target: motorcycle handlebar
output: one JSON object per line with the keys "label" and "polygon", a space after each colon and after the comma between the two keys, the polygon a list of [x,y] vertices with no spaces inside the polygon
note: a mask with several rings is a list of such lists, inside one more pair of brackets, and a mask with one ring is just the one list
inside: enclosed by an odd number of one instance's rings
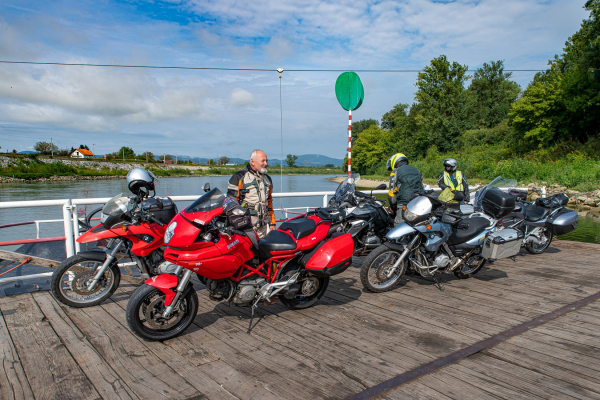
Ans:
{"label": "motorcycle handlebar", "polygon": [[155,216],[149,215],[148,217],[148,221],[149,220],[156,223],[162,227],[166,226],[165,225],[165,224],[155,218],[153,217]]}
{"label": "motorcycle handlebar", "polygon": [[344,218],[342,214],[335,215],[335,216],[331,214],[327,211],[321,208],[317,210],[317,213],[326,218],[324,219],[328,219],[334,221],[342,221]]}

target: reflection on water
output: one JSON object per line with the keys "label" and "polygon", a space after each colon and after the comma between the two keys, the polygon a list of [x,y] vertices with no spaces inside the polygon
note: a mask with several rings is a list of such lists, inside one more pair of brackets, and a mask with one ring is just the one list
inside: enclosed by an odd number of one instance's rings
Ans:
{"label": "reflection on water", "polygon": [[584,217],[579,217],[578,222],[577,228],[573,231],[567,234],[558,237],[559,240],[568,240],[591,243],[600,243],[600,220],[592,218]]}

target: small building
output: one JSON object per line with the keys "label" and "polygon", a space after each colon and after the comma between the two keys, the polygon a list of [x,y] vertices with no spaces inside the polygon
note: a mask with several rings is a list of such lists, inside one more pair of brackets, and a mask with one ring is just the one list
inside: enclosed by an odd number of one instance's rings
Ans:
{"label": "small building", "polygon": [[86,149],[77,149],[69,156],[72,158],[94,158],[94,154],[90,151]]}

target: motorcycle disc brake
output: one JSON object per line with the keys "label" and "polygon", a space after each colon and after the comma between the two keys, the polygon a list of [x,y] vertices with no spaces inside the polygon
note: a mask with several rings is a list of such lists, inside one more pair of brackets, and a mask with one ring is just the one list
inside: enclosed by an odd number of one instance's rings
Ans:
{"label": "motorcycle disc brake", "polygon": [[95,273],[87,272],[89,273],[77,273],[70,284],[73,291],[78,294],[84,296],[88,296],[93,295],[104,288],[105,282],[104,276],[101,277],[93,290],[89,292],[88,287],[89,283],[94,279]]}
{"label": "motorcycle disc brake", "polygon": [[319,287],[319,281],[317,277],[312,277],[312,276],[303,281],[300,291],[299,295],[300,294],[304,296],[310,296],[314,295],[317,291]]}
{"label": "motorcycle disc brake", "polygon": [[392,268],[394,263],[391,261],[385,261],[377,268],[376,275],[377,279],[381,282],[384,282],[388,280],[392,277],[393,273],[393,268]]}
{"label": "motorcycle disc brake", "polygon": [[167,329],[174,325],[183,318],[184,314],[178,310],[174,310],[171,316],[168,320],[162,317],[162,314],[164,310],[164,296],[155,296],[149,304],[143,306],[142,309],[143,314],[146,320],[146,324],[153,329]]}

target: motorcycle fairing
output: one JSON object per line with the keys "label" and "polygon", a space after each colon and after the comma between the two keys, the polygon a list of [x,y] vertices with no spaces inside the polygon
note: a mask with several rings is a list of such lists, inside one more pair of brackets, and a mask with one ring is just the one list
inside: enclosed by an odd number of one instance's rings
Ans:
{"label": "motorcycle fairing", "polygon": [[178,280],[177,276],[169,274],[161,274],[148,279],[144,283],[148,285],[154,287],[158,289],[165,294],[165,306],[169,306],[172,302],[175,296],[175,292],[171,289],[177,288]]}
{"label": "motorcycle fairing", "polygon": [[[164,235],[166,228],[154,223],[150,224],[144,223],[139,225],[123,225],[128,229],[124,231],[122,226],[112,229],[106,229],[98,231],[98,227],[103,225],[100,224],[89,230],[77,238],[77,243],[86,243],[95,242],[104,239],[110,239],[118,237],[124,237],[131,241],[132,245],[130,250],[139,256],[146,257],[154,250],[164,245]],[[150,236],[154,239],[149,242],[139,239],[144,236]]]}
{"label": "motorcycle fairing", "polygon": [[424,244],[425,250],[431,252],[436,251],[442,244],[446,242],[452,233],[451,226],[447,224],[439,222],[435,222],[430,225],[432,229],[427,229],[427,225],[420,225],[415,227],[415,229],[423,234],[427,239]]}
{"label": "motorcycle fairing", "polygon": [[404,236],[417,232],[416,229],[404,222],[402,222],[393,228],[388,232],[386,236],[388,240],[396,240],[401,238]]}
{"label": "motorcycle fairing", "polygon": [[188,220],[195,223],[200,225],[204,225],[208,223],[218,216],[223,213],[223,207],[219,207],[212,210],[192,213],[189,213],[185,210],[180,213],[182,215]]}

